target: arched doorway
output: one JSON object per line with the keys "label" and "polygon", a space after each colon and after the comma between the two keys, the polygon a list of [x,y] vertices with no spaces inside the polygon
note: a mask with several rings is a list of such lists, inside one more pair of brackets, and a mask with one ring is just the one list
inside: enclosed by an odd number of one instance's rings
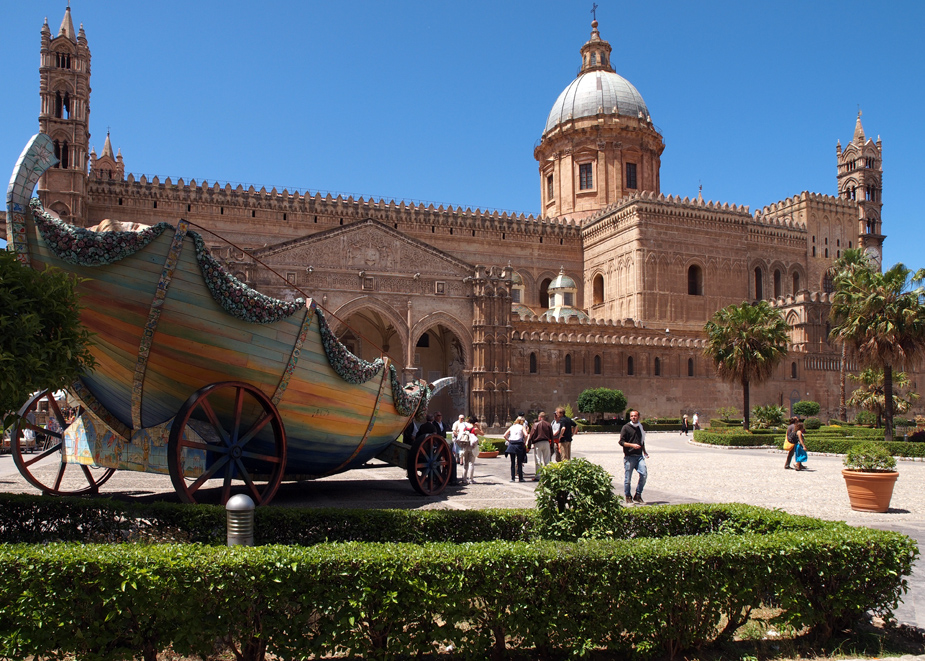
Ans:
{"label": "arched doorway", "polygon": [[333,322],[329,322],[335,329],[338,339],[355,355],[367,361],[372,361],[384,354],[388,355],[400,372],[405,363],[405,358],[400,333],[395,327],[392,321],[375,309],[365,308],[352,313],[335,326]]}
{"label": "arched doorway", "polygon": [[413,359],[413,364],[418,370],[419,377],[430,383],[442,378],[451,376],[456,377],[456,382],[435,395],[427,408],[430,413],[441,411],[445,422],[452,424],[460,414],[469,415],[469,408],[466,372],[469,368],[466,356],[468,352],[464,348],[463,341],[452,328],[440,323],[436,323],[419,333],[413,340],[415,344]]}

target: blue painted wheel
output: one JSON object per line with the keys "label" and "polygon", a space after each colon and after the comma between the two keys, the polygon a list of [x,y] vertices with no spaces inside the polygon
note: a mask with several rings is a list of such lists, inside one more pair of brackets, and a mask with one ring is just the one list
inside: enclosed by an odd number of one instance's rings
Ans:
{"label": "blue painted wheel", "polygon": [[440,494],[446,487],[450,480],[453,457],[447,440],[439,434],[431,434],[415,441],[412,445],[408,460],[408,476],[413,488],[422,495],[431,496]]}

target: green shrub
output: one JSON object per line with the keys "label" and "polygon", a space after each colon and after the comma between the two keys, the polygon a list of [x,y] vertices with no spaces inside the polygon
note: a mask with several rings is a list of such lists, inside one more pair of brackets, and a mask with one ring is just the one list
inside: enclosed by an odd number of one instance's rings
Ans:
{"label": "green shrub", "polygon": [[876,422],[876,417],[871,411],[862,410],[857,413],[855,420],[856,424],[866,424],[871,425]]}
{"label": "green shrub", "polygon": [[734,418],[738,417],[738,410],[733,406],[727,406],[721,407],[717,410],[717,413],[723,421],[729,421]]}
{"label": "green shrub", "polygon": [[819,403],[814,401],[802,400],[793,405],[793,414],[802,418],[816,416],[820,411],[821,407]]}
{"label": "green shrub", "polygon": [[774,435],[770,434],[759,434],[744,432],[745,431],[738,432],[716,433],[711,430],[695,430],[693,438],[697,442],[725,446],[767,446],[775,444]]}
{"label": "green shrub", "polygon": [[815,430],[820,429],[822,425],[820,419],[815,417],[811,417],[804,420],[804,425],[806,430]]}
{"label": "green shrub", "polygon": [[884,472],[893,471],[896,466],[896,461],[883,444],[872,443],[862,443],[855,445],[848,450],[843,463],[848,469],[866,472]]}
{"label": "green shrub", "polygon": [[571,541],[581,538],[612,537],[616,528],[619,502],[614,493],[611,475],[601,467],[583,458],[553,463],[543,469],[536,492],[536,506],[539,522],[538,533],[545,538]]}
{"label": "green shrub", "polygon": [[711,418],[710,421],[710,428],[718,427],[716,428],[729,427],[737,427],[741,429],[743,426],[743,419],[733,419],[729,420],[721,419],[715,419]]}

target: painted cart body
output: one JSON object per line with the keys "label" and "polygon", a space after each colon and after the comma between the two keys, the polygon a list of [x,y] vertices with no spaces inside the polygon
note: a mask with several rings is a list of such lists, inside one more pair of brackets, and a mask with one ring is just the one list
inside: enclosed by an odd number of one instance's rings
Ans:
{"label": "painted cart body", "polygon": [[[231,475],[272,473],[278,432],[269,424],[253,424],[275,410],[284,425],[285,447],[283,460],[285,479],[319,477],[358,467],[379,455],[396,456],[392,446],[414,414],[424,412],[430,388],[422,382],[403,388],[387,356],[367,363],[348,352],[329,329],[322,311],[312,300],[279,301],[256,292],[231,276],[209,253],[201,237],[182,219],[174,226],[164,223],[135,232],[96,232],[71,226],[44,210],[38,200],[27,201],[41,173],[55,162],[51,140],[40,134],[31,140],[15,168],[8,192],[8,245],[23,263],[35,269],[58,268],[78,277],[82,323],[94,334],[91,350],[97,365],[71,387],[87,412],[64,431],[62,462],[158,473],[171,473],[170,459],[175,463],[171,478],[194,479],[209,471],[219,455],[211,450],[236,417],[251,420],[252,438]],[[197,392],[225,382],[247,385],[251,396],[242,396],[234,387],[214,390],[204,410],[184,411]],[[180,411],[191,417],[172,448],[170,437]]]}

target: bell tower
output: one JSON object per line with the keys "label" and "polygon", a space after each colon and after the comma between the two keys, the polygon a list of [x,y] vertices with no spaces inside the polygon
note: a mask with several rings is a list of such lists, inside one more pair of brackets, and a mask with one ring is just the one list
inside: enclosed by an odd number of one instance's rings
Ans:
{"label": "bell tower", "polygon": [[859,238],[858,245],[877,260],[878,264],[882,264],[882,247],[885,236],[882,232],[881,216],[882,204],[882,143],[879,137],[876,142],[865,137],[859,110],[853,140],[842,150],[840,140],[836,148],[838,192],[839,197],[857,202],[859,218]]}
{"label": "bell tower", "polygon": [[54,211],[69,222],[78,223],[87,217],[87,165],[89,141],[90,53],[83,27],[75,34],[70,7],[68,6],[57,35],[52,38],[47,19],[41,28],[40,101],[39,129],[52,139],[56,156],[60,162],[44,174],[38,183],[38,194],[45,207]]}

